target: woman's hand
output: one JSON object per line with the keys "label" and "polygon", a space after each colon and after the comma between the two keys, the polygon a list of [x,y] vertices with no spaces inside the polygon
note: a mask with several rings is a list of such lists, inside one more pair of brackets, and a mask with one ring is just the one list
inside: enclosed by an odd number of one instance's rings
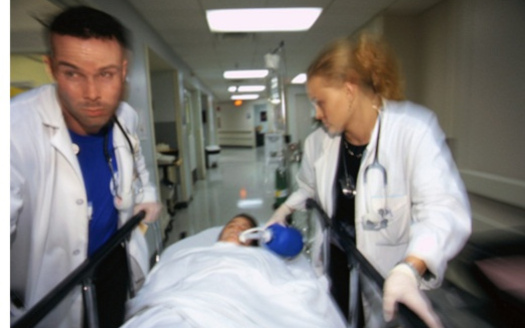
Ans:
{"label": "woman's hand", "polygon": [[273,214],[269,221],[265,224],[265,228],[271,225],[276,223],[285,226],[287,225],[286,220],[286,219],[289,215],[293,213],[293,211],[291,208],[284,204],[282,204]]}
{"label": "woman's hand", "polygon": [[406,263],[400,263],[390,271],[389,275],[385,281],[383,293],[383,313],[385,321],[388,322],[392,320],[396,311],[397,303],[403,303],[423,320],[430,328],[439,328],[443,327],[437,315],[433,310],[430,302],[419,288],[419,282],[420,278],[417,272]]}

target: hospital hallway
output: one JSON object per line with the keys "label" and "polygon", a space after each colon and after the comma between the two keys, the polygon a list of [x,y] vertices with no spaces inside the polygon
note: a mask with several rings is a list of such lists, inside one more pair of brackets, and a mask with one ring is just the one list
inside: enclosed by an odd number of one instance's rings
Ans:
{"label": "hospital hallway", "polygon": [[218,166],[207,169],[206,180],[198,180],[193,186],[193,198],[186,208],[178,209],[172,221],[172,229],[168,234],[167,246],[180,239],[181,235],[191,236],[207,228],[223,225],[238,213],[246,213],[252,216],[261,224],[267,221],[273,212],[274,196],[274,175],[265,164],[264,147],[251,148],[229,147],[222,147],[218,159]]}

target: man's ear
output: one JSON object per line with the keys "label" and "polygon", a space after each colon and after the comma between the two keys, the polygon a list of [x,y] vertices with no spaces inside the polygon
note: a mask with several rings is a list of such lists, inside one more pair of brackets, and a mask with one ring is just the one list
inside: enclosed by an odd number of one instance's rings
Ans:
{"label": "man's ear", "polygon": [[54,70],[53,67],[53,63],[52,58],[48,55],[44,55],[43,57],[43,61],[45,65],[46,72],[51,79],[54,80],[55,80]]}
{"label": "man's ear", "polygon": [[126,80],[127,73],[128,69],[128,61],[127,59],[123,59],[122,66],[122,79],[125,80]]}

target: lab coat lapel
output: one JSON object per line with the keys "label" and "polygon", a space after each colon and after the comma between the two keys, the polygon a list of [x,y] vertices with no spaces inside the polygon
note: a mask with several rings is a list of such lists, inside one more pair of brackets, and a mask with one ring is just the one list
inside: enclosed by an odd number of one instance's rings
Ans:
{"label": "lab coat lapel", "polygon": [[48,129],[51,135],[50,140],[51,144],[66,160],[74,170],[78,178],[83,181],[82,175],[79,163],[75,153],[73,150],[73,145],[66,125],[63,116],[61,108],[56,97],[56,93],[54,93],[52,97],[53,101],[40,112],[44,126]]}
{"label": "lab coat lapel", "polygon": [[319,190],[319,196],[322,208],[325,208],[328,216],[331,217],[333,214],[334,205],[333,184],[335,177],[338,160],[341,136],[332,137],[328,136],[325,136],[322,145],[323,154],[315,164],[316,172],[322,173],[317,175],[317,179],[316,183]]}

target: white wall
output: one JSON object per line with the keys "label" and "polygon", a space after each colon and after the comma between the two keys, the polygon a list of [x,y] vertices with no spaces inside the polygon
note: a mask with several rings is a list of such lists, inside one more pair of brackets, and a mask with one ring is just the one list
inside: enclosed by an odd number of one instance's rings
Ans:
{"label": "white wall", "polygon": [[218,131],[231,130],[239,130],[243,131],[248,130],[253,131],[254,127],[254,117],[253,108],[252,104],[247,102],[241,106],[237,107],[231,104],[226,104],[224,103],[220,105],[220,111],[218,116],[220,117],[221,125]]}
{"label": "white wall", "polygon": [[158,71],[151,74],[152,109],[154,113],[154,123],[167,122],[175,122],[175,105],[173,94],[175,89],[173,75],[173,71]]}
{"label": "white wall", "polygon": [[193,90],[191,93],[191,100],[193,112],[193,135],[195,143],[194,155],[195,165],[192,169],[197,169],[197,179],[205,179],[206,175],[205,158],[205,152],[204,148],[205,146],[204,129],[202,119],[202,111],[203,107],[201,94],[200,90]]}
{"label": "white wall", "polygon": [[[513,206],[525,209],[525,151],[525,122],[523,82],[525,75],[525,66],[521,63],[525,57],[525,43],[521,41],[525,35],[525,2],[518,0],[500,1],[482,0],[470,0],[445,1],[422,16],[419,31],[422,35],[422,59],[421,94],[424,104],[435,110],[446,133],[451,138],[453,151],[469,192],[512,206],[485,206],[493,202],[479,197],[472,197],[474,218],[484,217],[496,227],[508,217],[507,226],[515,225],[518,220]],[[525,223],[525,216],[521,216],[521,224]]]}
{"label": "white wall", "polygon": [[287,132],[290,136],[291,142],[296,142],[300,141],[302,145],[306,136],[315,129],[312,124],[315,114],[315,110],[313,106],[309,101],[306,92],[305,85],[290,85],[286,87],[286,97],[288,113],[287,114]]}
{"label": "white wall", "polygon": [[218,122],[218,127],[217,131],[218,135],[218,143],[222,146],[234,146],[255,147],[255,122],[254,105],[266,103],[266,101],[246,101],[240,106],[235,106],[230,102],[223,102],[218,105],[216,111],[216,115]]}

